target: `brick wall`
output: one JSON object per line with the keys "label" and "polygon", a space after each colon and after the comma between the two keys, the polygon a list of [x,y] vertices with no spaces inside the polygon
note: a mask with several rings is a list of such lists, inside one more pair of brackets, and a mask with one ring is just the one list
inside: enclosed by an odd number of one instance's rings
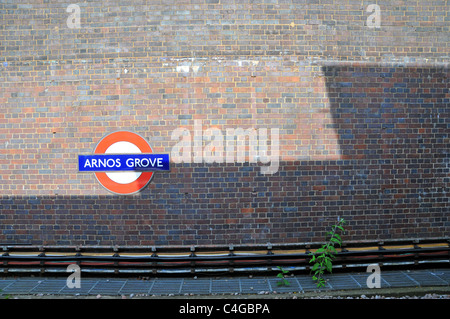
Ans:
{"label": "brick wall", "polygon": [[[134,245],[252,244],[320,241],[339,215],[350,222],[344,240],[432,237],[449,236],[449,125],[450,96],[449,68],[450,18],[448,1],[339,1],[335,0],[295,1],[270,0],[252,1],[201,0],[167,1],[87,1],[79,3],[46,0],[21,3],[1,1],[0,11],[0,243]],[[141,192],[130,196],[115,196],[100,186],[93,174],[78,172],[77,155],[90,154],[103,136],[117,130],[131,130],[146,138],[155,151],[172,155],[171,172],[156,172],[149,186]],[[244,162],[235,154],[215,143],[217,135],[226,141],[227,131],[240,129],[267,137],[268,155],[253,158],[247,140],[238,141],[247,145]],[[195,148],[200,134],[201,148]],[[177,148],[183,140],[185,148]]]}

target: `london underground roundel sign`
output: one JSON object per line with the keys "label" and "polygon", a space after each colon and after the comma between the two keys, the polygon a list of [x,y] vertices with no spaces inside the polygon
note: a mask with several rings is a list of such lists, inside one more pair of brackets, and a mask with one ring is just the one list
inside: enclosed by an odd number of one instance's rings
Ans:
{"label": "london underground roundel sign", "polygon": [[118,131],[103,137],[97,145],[92,155],[79,155],[78,160],[79,172],[93,172],[101,185],[108,190],[116,194],[126,195],[138,192],[145,188],[152,178],[155,171],[159,170],[166,171],[170,170],[169,159],[169,154],[154,154],[152,148],[144,138],[135,133],[127,131]]}

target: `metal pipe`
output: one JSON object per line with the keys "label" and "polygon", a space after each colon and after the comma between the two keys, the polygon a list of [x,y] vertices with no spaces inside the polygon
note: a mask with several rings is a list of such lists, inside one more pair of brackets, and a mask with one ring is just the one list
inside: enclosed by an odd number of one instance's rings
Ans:
{"label": "metal pipe", "polygon": [[[197,268],[214,269],[226,267],[231,272],[238,268],[256,266],[272,267],[275,262],[280,265],[309,269],[311,244],[302,244],[274,245],[261,246],[193,247],[163,247],[159,249],[152,247],[151,251],[146,247],[126,247],[86,247],[34,246],[30,247],[20,246],[7,246],[3,247],[4,254],[0,256],[0,269],[7,271],[12,268],[30,269],[37,266],[44,272],[51,267],[58,268],[64,267],[72,263],[76,263],[86,270],[100,271],[100,268],[111,268],[117,271],[141,271],[188,268],[195,272]],[[370,263],[399,263],[410,262],[417,264],[429,261],[450,262],[450,247],[448,239],[419,240],[401,241],[408,248],[398,248],[400,241],[379,243],[381,242],[349,243],[335,255],[334,266],[345,268],[351,265],[360,265]],[[54,256],[45,255],[54,251],[72,253],[74,255]],[[284,250],[304,250],[304,253],[279,253]],[[143,254],[149,254],[149,256],[124,256],[122,255]],[[93,254],[104,254],[105,250],[112,255],[91,255]],[[397,248],[385,248],[393,245]],[[33,253],[33,255],[24,255],[27,253]],[[89,256],[89,251],[93,252]],[[246,252],[241,251],[245,248]]]}

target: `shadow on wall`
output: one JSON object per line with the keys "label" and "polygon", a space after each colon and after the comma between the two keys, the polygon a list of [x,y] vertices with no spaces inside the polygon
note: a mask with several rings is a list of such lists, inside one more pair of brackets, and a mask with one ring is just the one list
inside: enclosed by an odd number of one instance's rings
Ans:
{"label": "shadow on wall", "polygon": [[373,65],[340,65],[323,65],[330,108],[333,120],[326,128],[337,133],[341,156],[339,160],[280,161],[277,174],[262,176],[260,164],[238,163],[221,164],[185,163],[171,165],[171,171],[158,174],[143,192],[130,196],[1,196],[0,201],[0,242],[71,245],[160,245],[255,244],[322,241],[330,224],[340,215],[349,221],[348,230],[345,240],[430,237],[448,236],[450,231],[449,212],[449,133],[450,119],[449,70],[444,68],[396,67]]}
{"label": "shadow on wall", "polygon": [[[348,160],[351,168],[341,181],[348,189],[354,209],[358,213],[353,218],[353,231],[360,232],[375,230],[379,237],[411,237],[448,235],[450,228],[448,217],[449,205],[448,196],[449,192],[450,110],[450,85],[448,68],[441,67],[415,67],[368,65],[361,66],[343,65],[327,65],[322,67],[325,76],[328,95],[335,129],[338,134],[342,158]],[[370,214],[377,214],[380,218],[370,221]]]}

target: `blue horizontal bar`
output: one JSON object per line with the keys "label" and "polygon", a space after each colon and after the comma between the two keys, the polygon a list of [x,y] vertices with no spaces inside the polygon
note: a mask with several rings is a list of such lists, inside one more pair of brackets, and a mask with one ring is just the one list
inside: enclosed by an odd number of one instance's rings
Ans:
{"label": "blue horizontal bar", "polygon": [[97,172],[130,171],[154,171],[159,170],[166,171],[170,171],[169,154],[150,154],[106,154],[84,155],[78,155],[78,166],[80,172]]}

